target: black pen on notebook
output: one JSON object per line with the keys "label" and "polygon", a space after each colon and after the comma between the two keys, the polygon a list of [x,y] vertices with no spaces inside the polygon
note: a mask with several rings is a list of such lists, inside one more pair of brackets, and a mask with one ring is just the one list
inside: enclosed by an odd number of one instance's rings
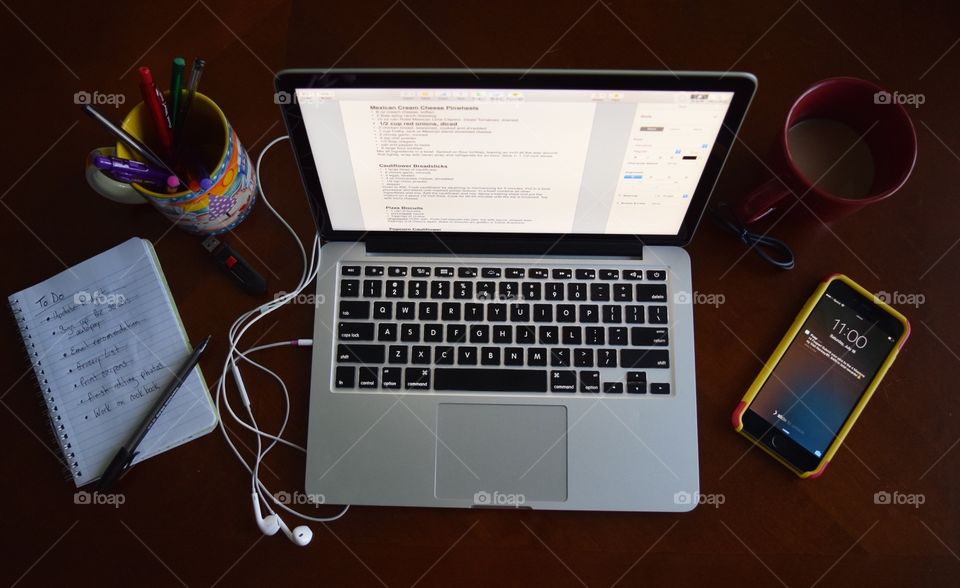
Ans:
{"label": "black pen on notebook", "polygon": [[164,390],[157,402],[143,420],[135,432],[127,442],[123,444],[100,478],[97,489],[102,492],[107,491],[116,479],[130,464],[138,453],[137,448],[155,423],[168,403],[198,363],[202,353],[212,337],[207,336],[196,346],[191,354],[178,370],[173,379]]}

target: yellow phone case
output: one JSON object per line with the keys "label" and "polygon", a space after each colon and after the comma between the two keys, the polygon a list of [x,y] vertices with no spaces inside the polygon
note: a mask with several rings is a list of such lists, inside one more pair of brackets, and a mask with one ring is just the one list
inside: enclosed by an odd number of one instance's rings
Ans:
{"label": "yellow phone case", "polygon": [[[802,478],[816,478],[822,474],[858,418],[910,334],[910,324],[906,317],[843,274],[836,273],[829,276],[821,283],[807,301],[782,339],[733,412],[732,421],[734,429]],[[831,444],[828,448],[816,470],[804,472],[796,468],[767,447],[751,437],[743,429],[742,414],[752,402],[790,345],[829,285],[833,280],[840,280],[867,298],[871,300],[903,324],[904,331],[893,349],[883,362],[872,380]]]}

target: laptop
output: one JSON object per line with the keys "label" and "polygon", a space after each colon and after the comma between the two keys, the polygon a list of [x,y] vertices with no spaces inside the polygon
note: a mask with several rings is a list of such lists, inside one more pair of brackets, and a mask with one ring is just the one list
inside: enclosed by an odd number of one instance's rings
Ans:
{"label": "laptop", "polygon": [[323,245],[317,281],[305,492],[328,503],[369,505],[631,511],[687,511],[697,504],[699,481],[691,264],[683,246],[692,237],[755,90],[756,78],[745,73],[537,70],[332,70],[286,70],[277,76],[277,96]]}

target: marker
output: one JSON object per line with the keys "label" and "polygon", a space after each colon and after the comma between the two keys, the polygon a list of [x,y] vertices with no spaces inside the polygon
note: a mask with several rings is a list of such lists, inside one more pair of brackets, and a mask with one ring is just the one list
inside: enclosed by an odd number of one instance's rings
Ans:
{"label": "marker", "polygon": [[173,141],[170,124],[170,116],[163,96],[154,83],[151,71],[148,67],[140,67],[138,71],[140,76],[140,88],[144,103],[153,121],[158,139],[163,149],[168,156],[172,155]]}
{"label": "marker", "polygon": [[85,104],[80,108],[104,127],[109,132],[126,145],[134,152],[151,164],[167,171],[172,175],[177,175],[159,156],[143,143],[113,123],[102,114],[89,104]]}
{"label": "marker", "polygon": [[183,73],[185,66],[185,60],[181,57],[175,57],[172,62],[172,70],[170,90],[170,111],[172,124],[171,128],[175,128],[177,121],[177,116],[180,103],[183,77]]}
{"label": "marker", "polygon": [[205,60],[201,58],[196,58],[193,63],[190,77],[187,89],[187,94],[184,98],[177,117],[177,126],[174,130],[175,144],[179,144],[182,140],[182,128],[185,123],[190,108],[194,99],[201,75],[205,66]]}
{"label": "marker", "polygon": [[174,175],[167,176],[166,185],[166,193],[172,194],[177,192],[182,182],[180,181],[178,177]]}
{"label": "marker", "polygon": [[204,191],[206,191],[212,188],[213,184],[212,180],[209,178],[202,178],[200,181],[200,188]]}

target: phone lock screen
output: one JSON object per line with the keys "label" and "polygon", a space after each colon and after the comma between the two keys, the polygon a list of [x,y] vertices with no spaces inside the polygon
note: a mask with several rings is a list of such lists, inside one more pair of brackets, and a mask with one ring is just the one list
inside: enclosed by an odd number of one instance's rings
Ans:
{"label": "phone lock screen", "polygon": [[898,341],[903,327],[896,319],[841,281],[835,279],[828,287],[750,405],[749,410],[766,423],[766,432],[779,431],[809,455],[803,462],[815,464],[826,452],[853,409]]}

